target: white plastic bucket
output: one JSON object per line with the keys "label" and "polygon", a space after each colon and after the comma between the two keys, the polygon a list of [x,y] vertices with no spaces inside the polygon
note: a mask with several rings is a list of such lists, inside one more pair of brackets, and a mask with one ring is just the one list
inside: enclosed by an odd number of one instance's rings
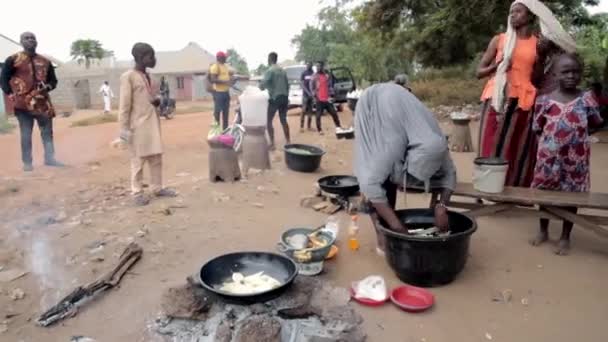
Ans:
{"label": "white plastic bucket", "polygon": [[500,193],[504,190],[504,186],[509,163],[505,160],[500,158],[477,158],[474,162],[475,164],[473,176],[473,185],[475,190],[486,193]]}
{"label": "white plastic bucket", "polygon": [[256,87],[248,86],[239,97],[240,107],[241,105],[242,123],[243,126],[256,127],[266,127],[267,123],[267,115],[269,97],[267,92],[263,91]]}

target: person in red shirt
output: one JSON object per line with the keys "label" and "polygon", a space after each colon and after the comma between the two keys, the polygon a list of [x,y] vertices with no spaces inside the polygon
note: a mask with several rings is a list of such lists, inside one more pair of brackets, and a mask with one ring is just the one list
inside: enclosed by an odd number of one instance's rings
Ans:
{"label": "person in red shirt", "polygon": [[321,116],[326,109],[330,114],[336,127],[336,132],[342,132],[343,130],[341,127],[339,118],[336,110],[332,103],[330,103],[330,90],[331,76],[324,70],[324,62],[318,62],[317,67],[317,71],[313,77],[311,87],[315,98],[316,108],[316,124],[318,132],[322,135],[323,131],[321,127]]}

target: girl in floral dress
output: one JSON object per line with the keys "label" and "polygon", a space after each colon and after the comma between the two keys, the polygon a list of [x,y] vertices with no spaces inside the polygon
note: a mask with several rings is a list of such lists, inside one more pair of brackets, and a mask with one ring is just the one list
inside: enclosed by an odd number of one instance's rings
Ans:
{"label": "girl in floral dress", "polygon": [[[533,181],[531,186],[538,189],[571,192],[587,192],[590,188],[590,154],[589,127],[601,125],[602,121],[597,102],[591,92],[581,92],[578,87],[581,81],[582,64],[576,55],[562,54],[558,59],[555,67],[556,77],[559,82],[559,88],[551,93],[538,97],[536,102],[533,129],[539,136],[539,143]],[[559,255],[566,255],[570,247],[570,234],[573,226],[572,222],[564,221],[562,234],[555,253]],[[540,231],[537,237],[531,241],[532,245],[537,246],[548,240],[549,219],[540,219]],[[576,208],[569,207],[563,209],[576,213]]]}

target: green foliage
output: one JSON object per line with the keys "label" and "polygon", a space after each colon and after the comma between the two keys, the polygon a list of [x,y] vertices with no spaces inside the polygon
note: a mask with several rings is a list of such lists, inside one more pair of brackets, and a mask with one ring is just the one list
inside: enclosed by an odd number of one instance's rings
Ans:
{"label": "green foliage", "polygon": [[236,69],[237,73],[240,75],[245,75],[243,76],[249,75],[249,68],[246,59],[239,54],[235,49],[231,48],[227,50],[228,57],[227,59],[227,63]]}
{"label": "green foliage", "polygon": [[[481,55],[494,35],[505,30],[511,1],[492,0],[368,0],[354,8],[349,0],[342,0],[319,11],[317,25],[308,25],[291,42],[297,49],[296,57],[300,62],[322,60],[327,61],[333,66],[345,66],[350,67],[359,85],[390,80],[398,73],[405,72],[411,75],[416,94],[429,104],[439,104],[454,105],[477,102],[484,83],[474,79],[474,71]],[[596,81],[602,78],[608,82],[608,14],[591,16],[583,5],[597,5],[599,0],[544,0],[545,4],[551,8],[566,28],[576,36],[582,54],[586,61],[586,78]]]}
{"label": "green foliage", "polygon": [[117,122],[118,118],[116,114],[104,114],[102,115],[97,115],[81,119],[74,121],[70,124],[70,127],[84,127],[102,124]]}
{"label": "green foliage", "polygon": [[474,104],[479,102],[480,95],[484,87],[485,81],[474,78],[468,70],[468,67],[452,67],[444,69],[429,69],[417,74],[411,84],[413,93],[422,101],[432,108],[440,105],[453,106],[459,106],[467,104]]}
{"label": "green foliage", "polygon": [[[426,66],[440,67],[469,62],[480,51],[485,49],[492,36],[505,29],[511,1],[495,0],[377,0],[366,2],[362,7],[362,26],[366,29],[380,29],[387,38],[403,30],[411,32],[411,45],[415,54],[415,60]],[[589,15],[582,4],[597,5],[599,0],[546,0],[545,4],[552,8],[566,26],[576,27],[589,24]]]}
{"label": "green foliage", "polygon": [[580,54],[583,58],[585,63],[584,76],[588,83],[599,82],[608,82],[608,14],[599,14],[592,17],[589,24],[578,31],[576,36]]}
{"label": "green foliage", "polygon": [[80,39],[73,42],[71,46],[71,50],[70,54],[75,61],[76,59],[79,64],[84,63],[87,70],[90,66],[93,61],[99,61],[105,57],[112,56],[114,52],[107,50],[105,50],[102,45],[98,40],[86,39]]}
{"label": "green foliage", "polygon": [[11,132],[15,127],[16,126],[9,122],[6,116],[6,114],[2,113],[0,113],[0,134],[7,134]]}
{"label": "green foliage", "polygon": [[261,64],[252,72],[256,75],[261,76],[269,69],[269,66],[265,64]]}
{"label": "green foliage", "polygon": [[292,42],[297,49],[296,59],[302,62],[313,61],[326,61],[332,66],[346,66],[350,68],[359,83],[363,81],[374,82],[385,81],[393,78],[396,74],[406,72],[411,69],[408,36],[404,34],[395,35],[386,40],[382,40],[381,31],[364,31],[359,29],[359,19],[361,12],[357,9],[350,11],[341,6],[325,7],[319,14],[320,24],[316,27],[308,25],[300,34],[293,38]]}

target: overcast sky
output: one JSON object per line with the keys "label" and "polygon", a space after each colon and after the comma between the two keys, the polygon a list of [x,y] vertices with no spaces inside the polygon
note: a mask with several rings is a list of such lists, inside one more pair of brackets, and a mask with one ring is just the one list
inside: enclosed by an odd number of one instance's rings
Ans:
{"label": "overcast sky", "polygon": [[[199,43],[202,47],[213,53],[233,47],[246,58],[252,69],[265,62],[268,51],[277,51],[280,60],[293,58],[295,51],[291,44],[292,37],[300,32],[307,23],[312,24],[316,22],[316,14],[324,5],[321,0],[217,0],[180,0],[158,1],[126,0],[79,1],[73,0],[29,0],[27,14],[3,15],[0,21],[0,33],[17,40],[21,32],[30,30],[37,35],[39,42],[39,51],[62,60],[68,60],[70,44],[77,39],[96,39],[102,42],[105,48],[113,50],[119,59],[128,59],[133,42],[142,41],[150,43],[158,50],[178,50],[191,41]],[[608,0],[604,0],[593,11],[608,11]],[[323,0],[332,4],[333,0]]]}

